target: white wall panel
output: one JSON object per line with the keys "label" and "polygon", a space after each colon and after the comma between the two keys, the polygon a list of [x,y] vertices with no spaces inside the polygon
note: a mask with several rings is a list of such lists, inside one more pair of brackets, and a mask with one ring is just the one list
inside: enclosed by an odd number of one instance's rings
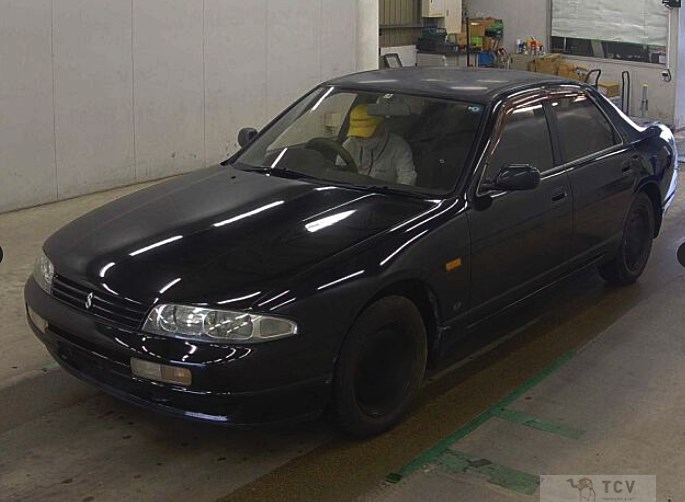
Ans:
{"label": "white wall panel", "polygon": [[55,0],[54,5],[54,48],[55,102],[58,197],[69,197],[135,181],[133,142],[131,53],[131,3],[118,0]]}
{"label": "white wall panel", "polygon": [[378,68],[379,40],[379,26],[380,22],[379,11],[379,0],[356,0],[357,13],[356,18],[356,54],[355,67],[358,71],[375,69]]}
{"label": "white wall panel", "polygon": [[[674,92],[675,98],[675,111],[674,124],[677,130],[685,128],[685,14],[680,8],[678,16],[672,15],[677,21],[677,29],[675,35],[671,34],[672,40],[671,44],[677,44],[677,50],[671,52],[671,66],[676,68],[673,74],[673,79],[675,83],[675,88]],[[672,19],[671,24],[673,32],[676,21]]]}
{"label": "white wall panel", "polygon": [[203,13],[201,0],[134,0],[134,29],[133,33],[134,101],[137,172],[137,180],[148,180],[191,170],[204,165],[204,93],[203,60]]}
{"label": "white wall panel", "polygon": [[0,212],[22,205],[36,204],[56,198],[52,91],[51,48],[51,17],[50,0],[0,0]]}
{"label": "white wall panel", "polygon": [[292,102],[293,98],[302,94],[320,82],[321,78],[320,58],[321,0],[299,0],[277,1],[270,0],[268,5],[267,14],[267,37],[268,43],[267,66],[267,114],[271,117],[279,113]]}
{"label": "white wall panel", "polygon": [[206,137],[207,163],[212,164],[224,159],[237,149],[237,134],[241,127],[261,128],[267,120],[266,105],[266,18],[267,0],[206,0],[205,20],[206,106]]}
{"label": "white wall panel", "polygon": [[0,184],[0,212],[135,182],[177,174],[219,161],[235,150],[238,130],[244,126],[260,127],[299,96],[323,80],[377,64],[378,0],[0,0]]}
{"label": "white wall panel", "polygon": [[355,68],[356,50],[356,1],[322,0],[321,33],[321,77],[325,80],[351,72]]}

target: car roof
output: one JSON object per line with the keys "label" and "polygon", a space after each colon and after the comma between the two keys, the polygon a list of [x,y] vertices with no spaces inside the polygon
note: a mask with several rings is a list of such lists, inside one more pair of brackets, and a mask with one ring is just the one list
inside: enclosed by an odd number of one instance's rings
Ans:
{"label": "car roof", "polygon": [[387,92],[423,95],[487,103],[502,95],[538,85],[549,83],[556,84],[564,83],[579,84],[579,82],[539,73],[494,69],[474,68],[434,67],[408,67],[403,68],[376,70],[351,74],[328,81],[326,84],[358,90],[364,90],[372,92]]}

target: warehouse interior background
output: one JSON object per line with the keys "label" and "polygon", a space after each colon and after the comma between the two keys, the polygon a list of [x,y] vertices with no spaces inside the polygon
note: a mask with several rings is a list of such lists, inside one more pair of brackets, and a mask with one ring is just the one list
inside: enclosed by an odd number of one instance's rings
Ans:
{"label": "warehouse interior background", "polygon": [[[320,82],[338,75],[378,67],[378,51],[399,53],[407,67],[416,63],[416,41],[424,23],[419,0],[289,0],[285,2],[208,0],[190,3],[179,0],[118,1],[106,0],[33,0],[25,2],[5,0],[0,25],[0,59],[4,66],[0,83],[0,163],[3,167],[3,182],[0,186],[0,212],[21,208],[181,173],[218,162],[236,150],[237,130],[248,125],[259,127],[299,95]],[[621,82],[621,72],[627,67],[632,72],[632,110],[639,110],[642,84],[649,84],[650,118],[673,124],[677,130],[685,125],[685,92],[675,92],[685,81],[685,18],[678,9],[668,11],[668,40],[667,65],[674,78],[664,83],[660,65],[570,57],[566,59],[602,70],[602,80]],[[470,16],[501,18],[505,27],[502,46],[513,54],[517,38],[533,36],[545,41],[550,38],[551,0],[441,0],[452,16],[445,19],[450,30],[460,30],[463,6]]]}
{"label": "warehouse interior background", "polygon": [[[238,150],[237,136],[243,126],[261,128],[302,94],[329,78],[384,67],[384,55],[398,54],[402,65],[467,65],[463,49],[452,54],[419,49],[416,44],[428,27],[445,28],[449,40],[463,40],[467,20],[500,20],[504,33],[496,48],[507,50],[501,65],[509,69],[518,57],[527,70],[535,57],[521,51],[520,42],[533,37],[545,45],[547,56],[560,27],[555,22],[555,4],[580,6],[578,17],[618,29],[610,15],[628,7],[644,6],[642,30],[663,41],[663,53],[651,62],[563,53],[563,65],[601,71],[601,82],[617,86],[611,100],[619,106],[626,71],[630,72],[629,110],[638,122],[663,121],[676,133],[681,153],[685,147],[685,10],[653,0],[489,0],[0,0],[0,244],[6,252],[0,267],[0,319],[6,320],[0,343],[0,501],[14,501],[195,500],[438,501],[491,501],[539,500],[536,481],[527,473],[593,471],[658,476],[657,502],[677,502],[685,492],[685,437],[681,425],[685,400],[684,355],[685,272],[675,256],[685,237],[685,206],[679,193],[653,249],[650,265],[638,284],[626,289],[611,289],[593,275],[583,275],[503,324],[494,323],[454,366],[432,377],[408,422],[380,437],[361,442],[341,436],[323,421],[284,429],[235,432],[153,415],[112,399],[62,372],[27,327],[23,288],[44,240],[60,227],[92,209],[161,180],[214,165]],[[421,465],[422,458],[436,463],[406,475],[407,483],[396,483],[400,467]],[[449,442],[474,455],[465,457],[434,448]],[[549,417],[549,422],[525,422],[529,415]],[[581,50],[598,50],[588,42]]]}

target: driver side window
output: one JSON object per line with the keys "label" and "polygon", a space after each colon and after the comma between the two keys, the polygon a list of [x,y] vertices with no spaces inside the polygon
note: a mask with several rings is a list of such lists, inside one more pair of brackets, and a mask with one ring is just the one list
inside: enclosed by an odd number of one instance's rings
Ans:
{"label": "driver side window", "polygon": [[489,158],[485,173],[485,179],[494,180],[501,169],[512,164],[529,164],[543,173],[551,169],[554,165],[551,139],[544,108],[541,102],[533,105],[520,106],[507,113],[501,135],[494,151]]}

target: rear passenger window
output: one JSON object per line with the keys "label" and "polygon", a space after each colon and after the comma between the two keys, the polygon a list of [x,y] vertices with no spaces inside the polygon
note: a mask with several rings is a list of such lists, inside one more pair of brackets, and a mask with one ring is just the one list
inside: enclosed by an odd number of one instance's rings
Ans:
{"label": "rear passenger window", "polygon": [[554,166],[552,149],[548,126],[544,109],[541,104],[527,106],[515,109],[507,118],[499,141],[488,162],[486,173],[486,179],[494,179],[502,168],[512,164],[529,164],[536,168],[542,173],[550,169]]}
{"label": "rear passenger window", "polygon": [[566,97],[552,101],[552,107],[556,116],[565,162],[571,162],[578,159],[604,150],[613,146],[617,143],[615,134],[611,125],[594,103],[586,96]]}

